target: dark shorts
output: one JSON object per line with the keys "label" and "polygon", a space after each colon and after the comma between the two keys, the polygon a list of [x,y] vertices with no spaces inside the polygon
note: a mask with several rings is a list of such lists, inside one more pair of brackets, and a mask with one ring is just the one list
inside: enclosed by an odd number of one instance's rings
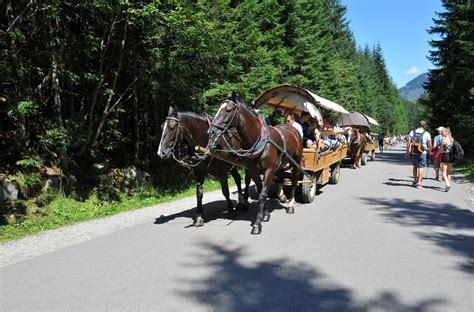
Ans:
{"label": "dark shorts", "polygon": [[452,163],[453,161],[451,155],[451,153],[447,152],[443,153],[442,154],[442,163]]}
{"label": "dark shorts", "polygon": [[413,166],[415,166],[417,168],[422,168],[427,167],[427,154],[415,154],[417,153],[413,154]]}

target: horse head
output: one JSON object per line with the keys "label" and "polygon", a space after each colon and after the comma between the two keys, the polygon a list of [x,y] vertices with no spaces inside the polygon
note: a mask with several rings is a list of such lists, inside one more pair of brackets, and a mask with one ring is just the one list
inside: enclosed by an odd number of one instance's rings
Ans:
{"label": "horse head", "polygon": [[171,157],[174,151],[175,147],[179,142],[180,130],[180,122],[178,113],[175,107],[171,106],[170,105],[167,117],[161,126],[162,130],[162,134],[157,153],[160,158],[165,159]]}
{"label": "horse head", "polygon": [[230,100],[226,100],[220,106],[209,129],[209,149],[217,149],[221,148],[219,140],[229,129],[237,127],[239,122],[239,112],[240,108],[238,103],[234,101]]}

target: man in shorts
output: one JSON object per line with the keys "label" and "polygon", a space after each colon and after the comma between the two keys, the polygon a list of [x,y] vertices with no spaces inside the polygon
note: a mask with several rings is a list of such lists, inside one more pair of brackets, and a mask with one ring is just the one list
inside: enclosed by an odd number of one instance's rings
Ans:
{"label": "man in shorts", "polygon": [[422,186],[422,181],[424,172],[424,168],[427,167],[428,163],[427,154],[432,149],[431,136],[429,132],[425,130],[426,126],[426,122],[424,120],[420,120],[419,124],[417,129],[410,131],[409,138],[406,149],[406,157],[412,156],[413,166],[413,178],[414,178],[412,186],[413,186],[421,190]]}

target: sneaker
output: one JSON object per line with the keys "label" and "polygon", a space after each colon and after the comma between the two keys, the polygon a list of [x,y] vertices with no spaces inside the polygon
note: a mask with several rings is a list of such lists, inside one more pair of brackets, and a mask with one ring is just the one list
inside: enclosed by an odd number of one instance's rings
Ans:
{"label": "sneaker", "polygon": [[446,192],[448,192],[450,190],[451,186],[446,186],[445,191]]}
{"label": "sneaker", "polygon": [[436,181],[440,181],[440,178],[439,177],[435,177],[434,180]]}
{"label": "sneaker", "polygon": [[413,181],[412,186],[415,187],[418,185],[417,182],[418,181]]}
{"label": "sneaker", "polygon": [[422,185],[421,184],[417,184],[416,188],[418,189],[422,189]]}

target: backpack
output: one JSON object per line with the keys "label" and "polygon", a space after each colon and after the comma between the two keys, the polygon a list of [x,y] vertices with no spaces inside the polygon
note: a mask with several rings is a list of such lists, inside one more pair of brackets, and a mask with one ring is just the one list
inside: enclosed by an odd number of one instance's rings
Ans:
{"label": "backpack", "polygon": [[453,144],[451,152],[453,161],[462,160],[464,156],[464,151],[462,147],[459,142],[455,141],[453,141]]}
{"label": "backpack", "polygon": [[425,152],[425,148],[423,145],[423,137],[426,131],[419,133],[414,129],[413,132],[412,144],[411,148],[411,152],[414,153],[418,154],[423,153],[424,150]]}

